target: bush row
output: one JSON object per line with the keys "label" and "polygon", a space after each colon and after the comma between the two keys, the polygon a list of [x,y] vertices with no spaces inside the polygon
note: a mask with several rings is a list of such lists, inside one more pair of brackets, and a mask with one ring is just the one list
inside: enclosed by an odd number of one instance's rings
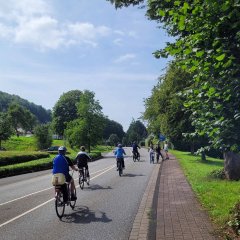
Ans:
{"label": "bush row", "polygon": [[38,159],[47,158],[51,157],[50,156],[50,154],[46,152],[19,152],[9,151],[5,151],[0,153],[0,166],[12,165],[20,163],[22,163]]}
{"label": "bush row", "polygon": [[[0,166],[0,178],[6,177],[27,173],[44,170],[53,168],[52,167],[52,162],[53,158],[51,157],[49,158],[45,158],[29,161],[22,163],[14,164],[10,165]],[[92,157],[92,161],[94,161],[101,158],[101,152],[94,152],[89,155]]]}

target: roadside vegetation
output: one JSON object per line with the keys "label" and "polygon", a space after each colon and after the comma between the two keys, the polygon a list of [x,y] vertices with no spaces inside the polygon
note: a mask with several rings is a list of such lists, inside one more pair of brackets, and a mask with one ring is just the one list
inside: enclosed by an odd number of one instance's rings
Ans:
{"label": "roadside vegetation", "polygon": [[[56,151],[34,151],[37,149],[34,137],[27,137],[19,136],[21,137],[13,136],[9,140],[5,141],[3,145],[9,151],[0,151],[0,178],[5,177],[31,172],[49,169],[52,168],[52,161],[58,152]],[[112,150],[112,147],[108,146],[97,145],[91,151],[90,155],[93,161],[101,158],[101,154]],[[67,145],[67,154],[73,162],[79,149],[75,148],[73,149]],[[53,140],[53,146],[57,146],[66,145],[64,140]]]}
{"label": "roadside vegetation", "polygon": [[[223,177],[221,173],[224,166],[224,161],[221,159],[207,157],[205,161],[202,161],[200,156],[191,155],[189,152],[182,152],[174,150],[171,150],[171,153],[175,155],[179,162],[187,178],[203,207],[208,211],[211,218],[216,225],[225,233],[225,237],[228,236],[228,239],[232,239],[227,235],[234,235],[234,229],[239,232],[239,227],[240,219],[236,219],[236,209],[234,213],[235,205],[239,206],[240,196],[240,186],[238,181],[229,181]],[[238,209],[237,215],[239,215],[239,209]]]}

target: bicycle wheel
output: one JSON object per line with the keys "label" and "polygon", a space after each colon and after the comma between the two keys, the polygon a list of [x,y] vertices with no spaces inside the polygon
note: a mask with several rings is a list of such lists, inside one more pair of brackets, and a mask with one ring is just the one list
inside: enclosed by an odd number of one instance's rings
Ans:
{"label": "bicycle wheel", "polygon": [[120,160],[118,163],[119,176],[121,177],[122,173],[122,164]]}
{"label": "bicycle wheel", "polygon": [[84,187],[84,179],[82,171],[80,171],[79,176],[79,185],[82,190]]}
{"label": "bicycle wheel", "polygon": [[63,195],[62,191],[58,191],[55,198],[56,198],[55,201],[55,208],[57,216],[61,219],[63,217],[65,209],[65,204],[63,200]]}
{"label": "bicycle wheel", "polygon": [[[76,204],[76,200],[71,200],[71,191],[69,188],[70,194],[69,193],[70,199],[70,205],[73,210]],[[76,187],[74,190],[74,196],[76,196]]]}
{"label": "bicycle wheel", "polygon": [[133,154],[133,161],[135,162],[136,161],[135,154]]}
{"label": "bicycle wheel", "polygon": [[139,162],[140,160],[140,154],[138,154],[137,159]]}

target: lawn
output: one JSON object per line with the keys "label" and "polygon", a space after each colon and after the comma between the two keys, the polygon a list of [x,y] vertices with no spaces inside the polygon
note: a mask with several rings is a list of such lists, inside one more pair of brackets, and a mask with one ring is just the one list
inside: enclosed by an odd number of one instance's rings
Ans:
{"label": "lawn", "polygon": [[176,151],[172,150],[171,153],[174,154],[179,161],[188,180],[197,196],[204,207],[209,212],[210,216],[215,223],[219,226],[224,226],[229,217],[229,212],[240,199],[239,192],[240,194],[240,185],[238,181],[232,181],[217,179],[212,176],[211,173],[213,170],[222,169],[224,164],[223,160],[214,158],[207,157],[207,161],[201,161],[200,157],[191,155],[191,154],[184,152]]}

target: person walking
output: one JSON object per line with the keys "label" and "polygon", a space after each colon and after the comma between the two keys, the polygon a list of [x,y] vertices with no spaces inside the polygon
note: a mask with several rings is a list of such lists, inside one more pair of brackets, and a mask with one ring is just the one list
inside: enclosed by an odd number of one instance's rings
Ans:
{"label": "person walking", "polygon": [[150,164],[153,163],[154,163],[154,158],[155,152],[153,148],[153,145],[151,145],[149,150],[150,158]]}
{"label": "person walking", "polygon": [[161,152],[161,147],[159,142],[157,146],[155,149],[156,153],[156,159],[158,164],[159,160],[160,156],[161,156],[163,162],[164,158]]}
{"label": "person walking", "polygon": [[166,140],[164,144],[164,149],[166,157],[165,159],[169,159],[168,150],[168,143]]}

